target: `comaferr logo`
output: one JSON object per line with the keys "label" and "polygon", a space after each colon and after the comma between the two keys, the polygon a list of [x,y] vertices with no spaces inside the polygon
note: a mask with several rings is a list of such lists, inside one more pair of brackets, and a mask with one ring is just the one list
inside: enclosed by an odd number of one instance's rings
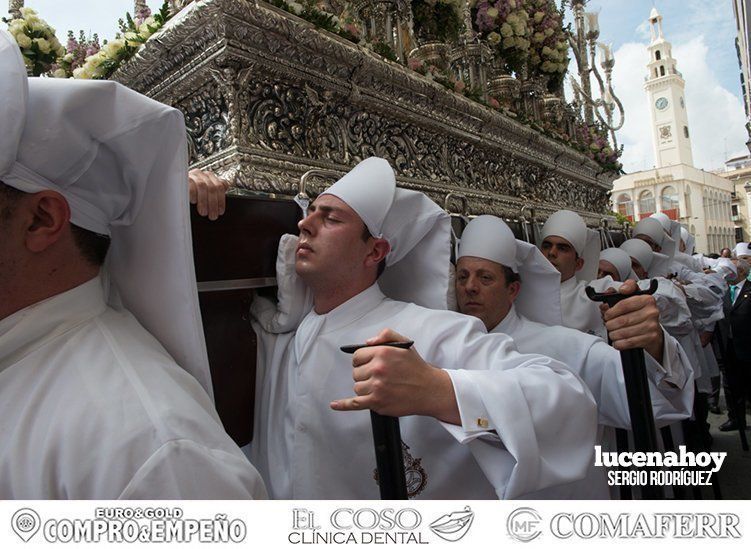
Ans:
{"label": "comaferr logo", "polygon": [[539,514],[534,509],[527,507],[523,507],[515,510],[508,516],[506,524],[508,533],[512,538],[522,542],[528,542],[533,540],[540,536],[542,532],[542,520]]}
{"label": "comaferr logo", "polygon": [[683,539],[721,539],[742,537],[740,530],[740,518],[734,513],[671,513],[639,514],[622,513],[614,515],[607,513],[563,513],[555,514],[549,523],[552,535],[561,539],[576,537],[584,539],[601,538],[624,539],[649,538],[660,539],[664,538]]}

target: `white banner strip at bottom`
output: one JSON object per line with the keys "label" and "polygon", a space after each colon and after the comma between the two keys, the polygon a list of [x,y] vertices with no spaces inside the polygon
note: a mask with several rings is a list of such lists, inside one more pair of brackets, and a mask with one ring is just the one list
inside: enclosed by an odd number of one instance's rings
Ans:
{"label": "white banner strip at bottom", "polygon": [[150,546],[192,548],[211,546],[262,548],[357,546],[504,547],[602,547],[605,543],[625,547],[642,547],[659,543],[661,547],[748,547],[749,540],[743,540],[751,517],[751,502],[745,501],[416,501],[400,502],[366,501],[156,501],[147,502],[95,501],[0,501],[0,547],[7,549],[26,547],[141,547]]}

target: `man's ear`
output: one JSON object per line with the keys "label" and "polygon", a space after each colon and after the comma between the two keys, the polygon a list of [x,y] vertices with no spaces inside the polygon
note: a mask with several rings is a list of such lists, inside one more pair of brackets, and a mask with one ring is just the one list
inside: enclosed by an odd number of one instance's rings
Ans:
{"label": "man's ear", "polygon": [[366,259],[368,265],[376,265],[386,258],[391,249],[388,240],[381,238],[373,238],[373,247]]}
{"label": "man's ear", "polygon": [[509,296],[511,303],[514,303],[519,294],[521,290],[521,281],[513,281],[508,287]]}
{"label": "man's ear", "polygon": [[28,250],[34,253],[41,253],[59,241],[62,236],[69,230],[70,215],[70,209],[66,199],[59,193],[52,191],[42,191],[29,196],[24,205],[27,223],[25,230],[25,243]]}
{"label": "man's ear", "polygon": [[576,272],[580,271],[583,267],[584,263],[584,259],[581,257],[577,257],[575,265],[575,270]]}

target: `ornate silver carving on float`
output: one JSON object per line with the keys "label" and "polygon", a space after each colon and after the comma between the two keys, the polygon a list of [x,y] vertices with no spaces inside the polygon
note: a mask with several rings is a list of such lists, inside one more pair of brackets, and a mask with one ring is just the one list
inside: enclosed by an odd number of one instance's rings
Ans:
{"label": "ornate silver carving on float", "polygon": [[[615,175],[574,149],[502,113],[461,96],[402,66],[266,3],[241,0],[204,0],[173,3],[185,10],[142,48],[138,55],[115,74],[113,78],[156,99],[181,109],[185,113],[194,166],[213,169],[249,190],[295,196],[300,175],[315,167],[342,173],[362,158],[375,154],[388,158],[397,172],[400,186],[421,190],[442,205],[447,192],[466,196],[469,211],[517,217],[523,204],[531,204],[543,216],[564,206],[580,211],[595,224],[607,210],[607,195]],[[540,115],[561,121],[569,107],[535,89]],[[490,73],[490,85],[507,91],[512,101],[521,92],[497,71]],[[390,24],[398,26],[405,22],[398,8],[403,2],[362,2],[363,6],[395,6]],[[424,56],[448,60],[451,53],[442,47],[425,48]],[[327,184],[323,180],[313,179],[308,186],[313,196]],[[450,58],[468,72],[468,59]]]}
{"label": "ornate silver carving on float", "polygon": [[8,12],[12,18],[16,18],[20,16],[20,9],[24,7],[24,0],[9,0],[9,7]]}

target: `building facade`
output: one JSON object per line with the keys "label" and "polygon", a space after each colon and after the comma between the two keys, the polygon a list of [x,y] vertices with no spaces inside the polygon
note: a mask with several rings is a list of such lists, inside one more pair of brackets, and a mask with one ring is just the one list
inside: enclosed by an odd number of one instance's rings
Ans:
{"label": "building facade", "polygon": [[732,194],[731,213],[734,229],[735,242],[748,242],[751,238],[751,154],[731,159],[726,162],[726,168],[724,172],[719,172],[718,175],[729,180],[732,184],[734,189]]}
{"label": "building facade", "polygon": [[735,226],[731,219],[733,183],[720,175],[695,168],[693,162],[687,105],[684,96],[685,82],[677,68],[677,61],[672,55],[672,44],[665,39],[662,26],[662,15],[653,7],[649,20],[651,28],[651,42],[648,47],[650,59],[644,86],[650,105],[655,168],[625,175],[615,181],[611,197],[613,208],[634,223],[657,212],[663,212],[672,219],[677,220],[696,236],[696,251],[704,253],[718,252],[722,247],[732,247],[735,241]]}
{"label": "building facade", "polygon": [[733,6],[737,29],[737,34],[735,42],[740,70],[740,80],[746,116],[746,127],[749,138],[747,145],[751,148],[751,45],[749,42],[749,36],[751,33],[751,0],[733,0]]}
{"label": "building facade", "polygon": [[615,181],[612,197],[615,211],[621,213],[634,223],[657,212],[663,212],[671,218],[678,221],[696,236],[696,251],[702,253],[718,253],[723,246],[732,248],[735,242],[735,225],[731,219],[733,200],[733,183],[725,177],[689,166],[680,164],[672,166],[637,172],[626,175]]}

